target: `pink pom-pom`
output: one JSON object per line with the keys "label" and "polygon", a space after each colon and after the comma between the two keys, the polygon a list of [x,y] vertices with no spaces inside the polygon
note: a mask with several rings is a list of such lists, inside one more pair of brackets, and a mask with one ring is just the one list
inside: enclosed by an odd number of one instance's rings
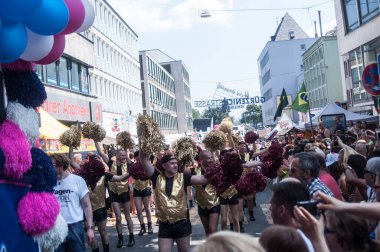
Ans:
{"label": "pink pom-pom", "polygon": [[251,194],[255,192],[260,192],[264,190],[266,186],[267,182],[267,181],[263,174],[260,173],[255,171],[253,171],[243,176],[242,176],[235,186],[238,191],[244,196],[250,195]]}
{"label": "pink pom-pom", "polygon": [[283,148],[279,143],[275,142],[273,142],[266,152],[261,156],[260,157],[261,161],[263,164],[262,168],[262,172],[266,177],[274,179],[277,175],[277,169],[281,166],[282,162],[282,158]]}
{"label": "pink pom-pom", "polygon": [[60,210],[60,206],[54,194],[50,193],[42,193],[30,192],[21,199],[18,205],[17,210],[19,221],[24,231],[28,234],[33,236],[41,234],[48,231],[54,226],[55,222]]}
{"label": "pink pom-pom", "polygon": [[14,179],[20,179],[24,173],[29,170],[32,164],[32,161],[30,149],[30,145],[24,133],[19,127],[19,126],[11,121],[7,120],[0,125],[0,148],[3,150],[5,158],[4,169],[4,176]]}
{"label": "pink pom-pom", "polygon": [[256,142],[255,141],[259,139],[259,135],[252,131],[250,131],[246,133],[244,138],[246,143],[252,144]]}

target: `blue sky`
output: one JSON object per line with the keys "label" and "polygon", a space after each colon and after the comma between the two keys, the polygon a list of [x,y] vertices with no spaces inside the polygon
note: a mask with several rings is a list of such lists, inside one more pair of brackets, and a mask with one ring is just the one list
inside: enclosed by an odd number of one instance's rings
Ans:
{"label": "blue sky", "polygon": [[[190,73],[192,101],[212,99],[218,82],[224,86],[240,92],[249,91],[251,97],[260,94],[259,85],[257,59],[261,51],[274,33],[282,17],[288,12],[295,20],[310,36],[314,36],[314,20],[318,21],[318,9],[322,14],[322,20],[323,32],[330,30],[336,26],[333,1],[323,0],[290,0],[286,1],[274,0],[138,0],[107,0],[112,5],[139,36],[139,46],[142,50],[158,48],[176,60],[183,60]],[[211,18],[200,18],[201,10],[209,10]],[[232,115],[239,117],[243,110],[233,110]],[[258,9],[276,9],[282,9],[261,11],[257,10],[247,11],[236,11],[237,10]],[[306,9],[285,9],[288,8],[307,8],[315,5],[319,6]],[[213,11],[211,10],[236,10],[235,11]]]}

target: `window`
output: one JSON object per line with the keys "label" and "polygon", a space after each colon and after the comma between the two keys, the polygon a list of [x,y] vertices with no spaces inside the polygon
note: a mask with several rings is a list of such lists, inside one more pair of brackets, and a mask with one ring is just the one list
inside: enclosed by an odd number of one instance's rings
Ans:
{"label": "window", "polygon": [[359,25],[358,11],[357,0],[343,0],[344,9],[346,22],[346,28],[347,32],[351,31],[357,28]]}
{"label": "window", "polygon": [[46,80],[48,84],[50,84],[57,85],[58,81],[58,72],[56,62],[55,62],[46,66],[46,72],[47,80]]}
{"label": "window", "polygon": [[379,14],[379,5],[378,1],[372,0],[360,0],[360,16],[362,23],[364,23],[370,20],[370,19],[378,14]]}
{"label": "window", "polygon": [[88,69],[86,67],[82,66],[81,69],[81,91],[84,93],[89,93],[89,82]]}
{"label": "window", "polygon": [[74,62],[72,62],[71,65],[72,65],[71,70],[71,86],[72,90],[76,91],[80,91],[79,74],[79,70],[78,63]]}
{"label": "window", "polygon": [[59,68],[59,78],[60,86],[66,88],[70,87],[69,86],[68,77],[68,73],[67,60],[64,58],[60,58],[59,62],[58,60]]}
{"label": "window", "polygon": [[264,75],[262,78],[262,86],[263,86],[269,81],[270,77],[270,68]]}
{"label": "window", "polygon": [[304,71],[304,65],[302,63],[300,66],[300,70],[303,71]]}
{"label": "window", "polygon": [[260,62],[260,66],[262,70],[263,69],[269,60],[269,56],[267,51],[266,53]]}
{"label": "window", "polygon": [[305,51],[306,49],[306,45],[305,44],[301,44],[300,47],[301,51]]}
{"label": "window", "polygon": [[266,101],[267,101],[272,98],[272,90],[270,89],[266,91],[263,96],[264,96],[265,100]]}

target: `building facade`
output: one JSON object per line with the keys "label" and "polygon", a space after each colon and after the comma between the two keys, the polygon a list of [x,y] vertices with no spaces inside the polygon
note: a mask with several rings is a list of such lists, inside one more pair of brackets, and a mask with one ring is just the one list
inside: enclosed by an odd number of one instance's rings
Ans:
{"label": "building facade", "polygon": [[267,42],[258,59],[258,67],[260,83],[260,88],[261,96],[266,99],[262,106],[263,121],[264,125],[274,125],[274,116],[284,87],[288,96],[289,106],[283,111],[296,123],[299,119],[298,113],[290,109],[291,104],[297,94],[298,89],[297,82],[297,78],[303,71],[303,67],[302,54],[315,42],[316,38],[309,38],[299,25],[294,20],[287,12],[278,27],[274,36],[271,37],[271,41]]}
{"label": "building facade", "polygon": [[337,37],[335,36],[322,36],[312,45],[307,49],[303,55],[304,77],[304,81],[310,105],[311,113],[315,114],[323,108],[328,102],[343,102],[344,97],[343,94],[343,88],[341,85],[342,82],[340,72],[340,60],[338,52]]}
{"label": "building facade", "polygon": [[91,71],[92,82],[91,89],[91,94],[97,96],[103,108],[103,120],[102,125],[105,129],[108,137],[115,138],[117,133],[125,130],[130,132],[133,136],[137,136],[136,120],[138,115],[142,113],[142,94],[139,77],[138,42],[138,36],[118,14],[106,0],[92,0],[95,9],[96,17],[93,27],[85,35],[93,42],[95,58],[94,61],[94,67]]}
{"label": "building facade", "polygon": [[[186,134],[193,131],[193,125],[191,99],[189,74],[184,63],[180,60],[175,60],[158,49],[140,52],[141,76],[141,80],[144,97],[144,113],[151,115],[157,119],[162,129],[169,134]],[[166,85],[159,82],[168,82]]]}
{"label": "building facade", "polygon": [[163,134],[179,134],[178,126],[177,105],[175,92],[175,83],[174,79],[169,72],[156,61],[154,57],[147,51],[140,51],[140,71],[141,85],[143,92],[143,113],[149,115],[159,124]]}
{"label": "building facade", "polygon": [[377,28],[380,27],[380,14],[378,1],[364,0],[345,0],[347,1],[334,0],[335,6],[335,11],[337,22],[337,33],[341,67],[341,74],[343,82],[343,86],[345,86],[345,95],[347,98],[347,103],[350,110],[354,112],[372,115],[376,113],[373,104],[372,97],[364,90],[362,82],[362,74],[365,67],[372,63],[377,62],[376,58],[380,51],[380,30]]}

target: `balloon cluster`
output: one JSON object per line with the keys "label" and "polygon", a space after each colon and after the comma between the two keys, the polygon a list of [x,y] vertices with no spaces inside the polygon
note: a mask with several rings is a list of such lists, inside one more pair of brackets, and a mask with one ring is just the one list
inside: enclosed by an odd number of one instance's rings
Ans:
{"label": "balloon cluster", "polygon": [[95,12],[93,6],[88,0],[0,0],[0,63],[9,63],[17,61],[19,59],[40,64],[49,64],[55,62],[63,53],[65,46],[65,35],[76,32],[82,32],[90,28],[94,21],[95,17]]}

